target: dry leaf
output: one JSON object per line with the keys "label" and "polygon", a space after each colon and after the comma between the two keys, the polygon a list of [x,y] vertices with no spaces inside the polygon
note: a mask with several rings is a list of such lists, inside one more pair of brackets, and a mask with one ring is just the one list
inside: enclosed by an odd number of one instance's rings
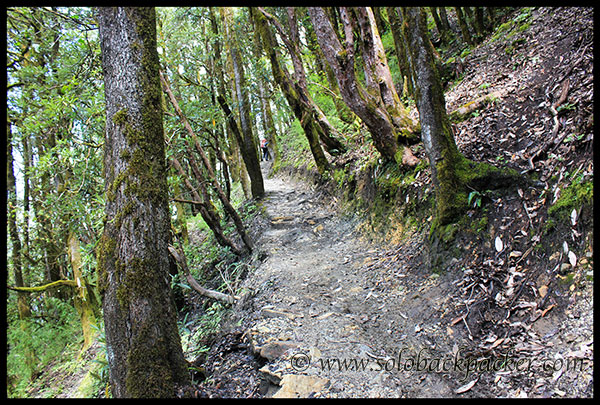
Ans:
{"label": "dry leaf", "polygon": [[476,379],[460,387],[456,390],[455,391],[456,394],[460,394],[465,392],[468,391],[473,388],[473,386],[477,383],[478,379]]}
{"label": "dry leaf", "polygon": [[571,251],[569,251],[568,256],[570,264],[574,267],[576,266],[577,262],[577,258],[575,254]]}
{"label": "dry leaf", "polygon": [[545,285],[542,285],[538,290],[539,293],[542,298],[546,296],[548,289],[549,288]]}
{"label": "dry leaf", "polygon": [[568,254],[569,250],[568,245],[566,241],[564,241],[563,244],[563,250],[565,254]]}
{"label": "dry leaf", "polygon": [[501,252],[503,249],[503,245],[502,241],[499,236],[496,236],[495,243],[495,247],[498,252]]}
{"label": "dry leaf", "polygon": [[576,209],[573,209],[571,215],[571,222],[573,226],[575,226],[577,222],[577,213]]}

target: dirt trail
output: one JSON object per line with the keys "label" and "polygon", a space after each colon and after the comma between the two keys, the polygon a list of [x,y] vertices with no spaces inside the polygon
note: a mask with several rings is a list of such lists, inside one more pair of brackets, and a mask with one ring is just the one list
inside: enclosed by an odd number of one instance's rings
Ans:
{"label": "dirt trail", "polygon": [[[422,397],[447,396],[454,394],[455,383],[448,383],[440,372],[427,373],[422,370],[430,359],[450,356],[449,348],[439,343],[439,323],[431,316],[446,304],[438,279],[419,270],[403,268],[403,255],[421,255],[423,244],[417,240],[411,240],[397,252],[379,250],[361,240],[350,222],[337,216],[331,208],[321,203],[306,185],[287,179],[272,178],[265,181],[266,194],[263,205],[271,224],[257,244],[266,254],[265,260],[248,278],[243,287],[254,293],[242,311],[250,314],[245,320],[246,336],[254,353],[268,360],[261,370],[263,379],[270,381],[270,386],[263,384],[261,391],[264,396],[389,397],[415,396]],[[392,289],[377,289],[386,276],[398,280]],[[287,374],[319,377],[285,377]],[[377,269],[370,269],[377,260],[388,264],[377,263]]]}

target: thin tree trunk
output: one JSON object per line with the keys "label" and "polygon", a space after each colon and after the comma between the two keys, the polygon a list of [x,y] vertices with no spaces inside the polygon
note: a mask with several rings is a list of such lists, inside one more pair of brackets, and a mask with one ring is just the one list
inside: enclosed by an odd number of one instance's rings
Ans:
{"label": "thin tree trunk", "polygon": [[67,248],[73,272],[73,279],[76,283],[76,288],[74,300],[76,308],[79,314],[84,339],[83,346],[80,352],[80,356],[90,347],[96,334],[96,328],[93,328],[97,325],[94,306],[98,303],[93,292],[82,273],[82,269],[83,265],[80,252],[80,243],[75,233],[71,231],[68,238],[68,244]]}
{"label": "thin tree trunk", "polygon": [[457,16],[458,22],[464,42],[469,45],[474,45],[474,42],[469,31],[468,26],[465,20],[465,17],[460,7],[454,7]]}
{"label": "thin tree trunk", "polygon": [[241,150],[251,182],[252,197],[259,198],[264,195],[264,184],[258,154],[258,147],[253,134],[245,74],[242,61],[238,47],[238,42],[233,32],[231,32],[232,26],[232,21],[231,10],[227,7],[220,8],[225,30],[225,36],[228,40],[232,64],[239,110],[240,125],[243,137],[238,140]]}
{"label": "thin tree trunk", "polygon": [[[236,210],[234,209],[222,188],[217,180],[213,167],[209,160],[200,143],[200,142],[179,105],[166,80],[161,73],[161,80],[163,87],[167,93],[170,101],[174,108],[177,114],[183,122],[185,128],[192,138],[194,145],[202,160],[204,166],[208,174],[208,179],[222,203],[225,210],[234,222],[237,231],[249,251],[252,251],[252,244],[244,228],[243,223]],[[203,178],[199,178],[198,181],[203,180]]]}

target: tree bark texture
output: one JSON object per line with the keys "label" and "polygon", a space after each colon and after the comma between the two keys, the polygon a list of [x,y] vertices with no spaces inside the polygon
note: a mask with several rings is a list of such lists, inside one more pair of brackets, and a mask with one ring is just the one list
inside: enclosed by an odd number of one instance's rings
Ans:
{"label": "tree bark texture", "polygon": [[114,397],[174,397],[178,386],[189,384],[189,377],[178,333],[175,308],[172,300],[169,279],[169,258],[168,247],[170,223],[162,117],[161,94],[154,8],[113,8],[98,8],[99,32],[105,88],[106,110],[106,125],[104,155],[104,168],[106,199],[106,223],[97,251],[100,289],[103,295],[103,305],[111,389]]}
{"label": "tree bark texture", "polygon": [[[320,46],[327,61],[335,74],[342,97],[351,110],[364,121],[372,136],[374,146],[385,159],[394,160],[399,163],[402,157],[400,145],[417,142],[418,138],[416,126],[397,102],[398,97],[395,93],[385,58],[380,45],[381,41],[374,25],[374,18],[370,10],[355,10],[353,18],[350,9],[340,7],[340,18],[344,30],[345,42],[343,46],[324,10],[317,7],[307,7]],[[368,89],[364,88],[357,79],[355,69],[355,55],[354,32],[357,23],[364,41],[360,44],[366,68],[365,73]]]}
{"label": "tree bark texture", "polygon": [[442,85],[436,67],[432,46],[429,40],[425,14],[420,7],[409,7],[402,10],[405,22],[404,33],[412,53],[413,67],[416,80],[416,101],[421,123],[421,135],[430,164],[436,197],[436,218],[439,224],[444,224],[450,221],[460,208],[464,206],[464,201],[458,197],[465,186],[457,172],[463,160],[456,146],[450,122],[446,111]]}
{"label": "tree bark texture", "polygon": [[277,45],[276,39],[270,28],[266,17],[261,11],[251,8],[252,16],[262,39],[263,48],[269,57],[274,78],[279,85],[295,117],[299,120],[309,144],[310,149],[319,172],[322,173],[330,169],[330,165],[325,155],[320,143],[319,131],[324,131],[312,109],[307,96],[302,90],[299,84],[291,79],[290,75],[286,68],[280,64],[276,49]]}

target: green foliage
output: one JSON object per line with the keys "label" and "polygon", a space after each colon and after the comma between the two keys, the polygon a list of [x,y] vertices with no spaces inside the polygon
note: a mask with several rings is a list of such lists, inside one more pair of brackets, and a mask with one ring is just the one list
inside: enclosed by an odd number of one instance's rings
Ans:
{"label": "green foliage", "polygon": [[[56,364],[56,360],[61,357],[67,347],[80,347],[82,340],[81,328],[77,313],[71,305],[58,299],[50,297],[43,300],[37,299],[35,304],[41,306],[38,317],[25,320],[16,320],[10,316],[6,334],[8,347],[6,368],[7,374],[7,392],[9,397],[27,397],[32,379],[39,375],[51,363]],[[30,349],[35,355],[36,360],[34,369],[30,369],[27,364],[27,353]]]}
{"label": "green foliage", "polygon": [[482,195],[480,192],[476,191],[471,191],[468,197],[468,205],[471,205],[471,202],[473,202],[473,207],[481,207]]}

